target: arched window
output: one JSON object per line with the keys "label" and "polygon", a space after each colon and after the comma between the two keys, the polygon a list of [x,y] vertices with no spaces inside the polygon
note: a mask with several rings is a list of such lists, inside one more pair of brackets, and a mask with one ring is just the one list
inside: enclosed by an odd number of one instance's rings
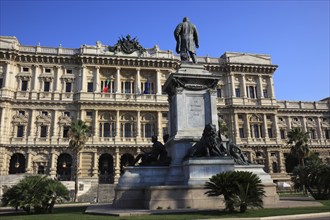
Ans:
{"label": "arched window", "polygon": [[107,153],[105,153],[101,155],[99,159],[99,183],[112,183],[114,182],[113,173],[113,156]]}
{"label": "arched window", "polygon": [[156,123],[156,118],[153,114],[149,113],[144,113],[146,114],[142,114],[141,123],[141,136],[144,137],[149,138],[153,136],[156,132],[155,133]]}
{"label": "arched window", "polygon": [[115,125],[116,123],[116,118],[114,113],[112,112],[101,112],[99,122],[100,120],[99,132],[99,136],[102,137],[114,137],[116,133]]}
{"label": "arched window", "polygon": [[25,166],[26,160],[23,154],[19,153],[15,153],[11,156],[9,170],[9,174],[14,174],[25,173]]}
{"label": "arched window", "polygon": [[71,155],[66,153],[63,153],[59,155],[57,161],[57,179],[61,181],[69,181],[71,180],[72,166],[72,157]]}
{"label": "arched window", "polygon": [[121,137],[134,137],[135,127],[135,121],[136,121],[134,116],[133,115],[128,113],[128,114],[123,115],[121,118],[121,123],[120,121],[121,127]]}

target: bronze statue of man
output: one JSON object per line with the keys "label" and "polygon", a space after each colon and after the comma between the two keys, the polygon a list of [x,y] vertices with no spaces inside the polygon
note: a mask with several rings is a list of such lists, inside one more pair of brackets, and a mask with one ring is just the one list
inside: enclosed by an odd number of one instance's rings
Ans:
{"label": "bronze statue of man", "polygon": [[181,61],[189,61],[189,55],[192,59],[193,63],[197,64],[196,55],[196,48],[199,48],[198,37],[197,29],[196,28],[194,24],[190,23],[189,19],[187,17],[183,17],[183,22],[178,25],[175,30],[174,33],[175,38],[177,43],[176,46],[176,51],[179,55],[180,53]]}

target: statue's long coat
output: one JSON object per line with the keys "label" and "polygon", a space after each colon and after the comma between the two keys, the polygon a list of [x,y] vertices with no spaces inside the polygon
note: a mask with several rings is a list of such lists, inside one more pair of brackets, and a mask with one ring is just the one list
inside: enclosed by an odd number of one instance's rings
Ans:
{"label": "statue's long coat", "polygon": [[176,53],[185,52],[191,51],[189,52],[195,53],[195,46],[198,45],[198,35],[196,27],[191,23],[188,21],[187,21],[179,24],[176,28],[174,32],[174,35],[177,42],[176,49]]}

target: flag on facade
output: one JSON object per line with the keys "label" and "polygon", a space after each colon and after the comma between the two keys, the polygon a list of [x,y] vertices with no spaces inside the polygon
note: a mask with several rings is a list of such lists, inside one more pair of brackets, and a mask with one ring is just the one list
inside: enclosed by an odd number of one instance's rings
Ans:
{"label": "flag on facade", "polygon": [[103,91],[105,93],[108,93],[109,88],[110,80],[108,79],[105,84],[105,88],[104,86]]}

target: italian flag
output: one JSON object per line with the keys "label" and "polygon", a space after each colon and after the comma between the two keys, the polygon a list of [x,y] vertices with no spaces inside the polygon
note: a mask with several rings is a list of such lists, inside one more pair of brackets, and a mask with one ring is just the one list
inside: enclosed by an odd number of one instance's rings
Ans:
{"label": "italian flag", "polygon": [[110,80],[108,79],[105,84],[105,87],[103,89],[103,93],[108,93],[109,88]]}

